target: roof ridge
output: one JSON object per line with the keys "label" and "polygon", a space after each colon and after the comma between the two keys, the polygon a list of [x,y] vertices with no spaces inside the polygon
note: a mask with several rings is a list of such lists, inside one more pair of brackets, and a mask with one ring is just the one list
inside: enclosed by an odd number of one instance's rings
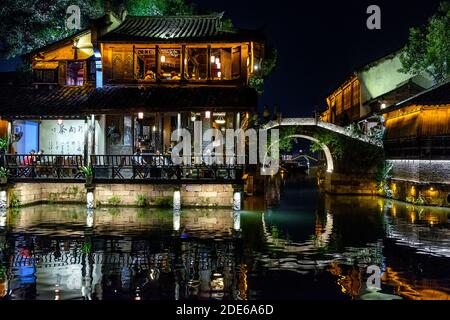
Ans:
{"label": "roof ridge", "polygon": [[224,14],[224,12],[216,12],[211,14],[195,15],[191,14],[187,15],[162,15],[142,16],[135,16],[127,15],[126,19],[124,20],[131,19],[140,19],[144,18],[149,19],[166,19],[187,18],[194,18],[196,19],[201,18],[218,19],[216,18],[222,19]]}

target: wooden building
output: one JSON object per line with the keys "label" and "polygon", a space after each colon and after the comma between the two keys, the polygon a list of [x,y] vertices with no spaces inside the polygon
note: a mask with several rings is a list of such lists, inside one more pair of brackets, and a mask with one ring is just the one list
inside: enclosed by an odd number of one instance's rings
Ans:
{"label": "wooden building", "polygon": [[450,81],[444,84],[426,91],[402,102],[381,111],[380,113],[384,115],[386,119],[386,130],[384,143],[388,159],[398,159],[443,160],[450,160]]}
{"label": "wooden building", "polygon": [[450,206],[450,82],[446,82],[414,96],[381,111],[386,120],[385,124],[386,128],[384,142],[386,158],[393,164],[390,187],[393,198],[418,204],[445,206]]}
{"label": "wooden building", "polygon": [[224,28],[222,19],[223,13],[197,16],[158,16],[138,17],[128,16],[125,11],[118,15],[112,12],[93,22],[91,27],[33,52],[28,56],[32,63],[33,75],[33,87],[6,86],[0,95],[0,117],[10,122],[11,151],[24,154],[41,149],[50,154],[78,154],[86,156],[94,154],[133,154],[138,147],[149,153],[166,152],[171,145],[171,133],[177,128],[192,130],[194,121],[202,121],[203,129],[214,128],[223,131],[230,128],[245,128],[251,113],[257,109],[257,92],[248,86],[250,77],[256,73],[264,55],[264,39],[259,31]]}
{"label": "wooden building", "polygon": [[400,56],[403,50],[399,50],[358,68],[348,76],[346,80],[337,88],[330,93],[326,100],[327,104],[327,109],[321,116],[322,120],[343,126],[366,119],[370,117],[379,111],[431,87],[433,83],[429,76],[425,73],[413,76],[399,71],[401,67]]}

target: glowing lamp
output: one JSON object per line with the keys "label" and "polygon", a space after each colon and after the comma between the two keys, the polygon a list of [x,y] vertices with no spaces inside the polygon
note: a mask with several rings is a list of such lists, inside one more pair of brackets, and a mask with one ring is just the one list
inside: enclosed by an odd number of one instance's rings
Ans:
{"label": "glowing lamp", "polygon": [[211,63],[213,63],[215,62],[215,56],[213,56],[215,55],[211,56],[211,61],[210,59]]}
{"label": "glowing lamp", "polygon": [[217,58],[215,60],[216,65],[220,64],[220,60],[221,59]]}
{"label": "glowing lamp", "polygon": [[211,113],[210,111],[206,111],[205,113],[205,117],[206,119],[210,119]]}
{"label": "glowing lamp", "polygon": [[58,125],[62,125],[64,122],[64,120],[62,119],[58,119],[57,121]]}
{"label": "glowing lamp", "polygon": [[144,113],[143,112],[139,112],[138,115],[138,119],[142,120],[144,117]]}
{"label": "glowing lamp", "polygon": [[164,55],[162,55],[160,59],[162,63],[165,63],[166,59]]}

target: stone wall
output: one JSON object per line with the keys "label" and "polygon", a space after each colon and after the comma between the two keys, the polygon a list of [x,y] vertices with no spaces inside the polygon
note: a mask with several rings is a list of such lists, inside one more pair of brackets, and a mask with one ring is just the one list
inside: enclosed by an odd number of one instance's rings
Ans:
{"label": "stone wall", "polygon": [[321,189],[327,192],[332,194],[363,195],[377,195],[376,183],[374,178],[362,175],[345,174],[331,173],[326,173],[322,180],[319,177],[319,185]]}
{"label": "stone wall", "polygon": [[[97,205],[111,205],[113,201],[117,204],[127,206],[136,206],[138,196],[142,196],[145,199],[146,205],[172,207],[173,194],[175,190],[180,190],[182,207],[232,207],[233,203],[233,186],[229,184],[177,185],[170,185],[160,184],[156,185],[138,184],[96,184],[94,194],[94,200]],[[84,183],[16,183],[13,187],[9,188],[8,194],[9,204],[14,196],[19,200],[21,205],[27,205],[36,204],[42,202],[65,203],[71,202],[86,203],[86,191]]]}
{"label": "stone wall", "polygon": [[390,160],[393,164],[392,175],[395,179],[400,180],[412,181],[426,183],[450,183],[450,160]]}
{"label": "stone wall", "polygon": [[392,174],[392,178],[389,186],[392,191],[393,198],[402,201],[418,204],[446,207],[450,207],[450,160],[391,160],[393,164]]}
{"label": "stone wall", "polygon": [[86,191],[83,183],[16,183],[9,191],[9,199],[15,197],[19,200],[21,205],[29,205],[42,202],[55,202],[59,203],[70,202],[86,202]]}
{"label": "stone wall", "polygon": [[136,205],[138,196],[143,196],[146,200],[147,204],[153,206],[172,206],[173,192],[179,189],[181,194],[181,203],[183,207],[209,207],[213,206],[226,207],[232,207],[233,189],[232,185],[213,184],[193,185],[143,185],[101,184],[97,184],[95,190],[95,200],[98,205],[108,205],[109,200],[113,197],[120,201],[120,205]]}

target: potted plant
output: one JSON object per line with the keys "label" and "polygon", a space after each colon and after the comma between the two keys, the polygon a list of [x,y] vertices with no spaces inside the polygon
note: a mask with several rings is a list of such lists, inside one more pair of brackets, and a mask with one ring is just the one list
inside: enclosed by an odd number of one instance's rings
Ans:
{"label": "potted plant", "polygon": [[7,182],[8,177],[8,173],[9,173],[7,169],[3,167],[0,167],[0,184],[6,184]]}
{"label": "potted plant", "polygon": [[92,166],[84,166],[80,169],[81,171],[85,177],[86,181],[86,185],[90,186],[91,185],[93,184],[93,177],[94,171]]}
{"label": "potted plant", "polygon": [[4,164],[4,156],[6,153],[8,149],[9,143],[8,137],[5,136],[5,137],[0,138],[0,165],[3,166]]}

